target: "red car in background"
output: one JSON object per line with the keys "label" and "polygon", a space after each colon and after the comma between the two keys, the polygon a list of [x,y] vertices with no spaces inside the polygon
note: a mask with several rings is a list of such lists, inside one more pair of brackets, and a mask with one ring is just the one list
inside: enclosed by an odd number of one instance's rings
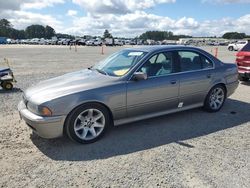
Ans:
{"label": "red car in background", "polygon": [[250,39],[247,44],[236,54],[236,61],[238,68],[239,76],[239,80],[242,81],[248,81],[250,78]]}

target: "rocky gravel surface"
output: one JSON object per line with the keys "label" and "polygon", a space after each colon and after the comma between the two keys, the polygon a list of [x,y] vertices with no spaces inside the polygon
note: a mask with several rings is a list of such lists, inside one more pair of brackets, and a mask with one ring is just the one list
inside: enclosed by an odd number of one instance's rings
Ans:
{"label": "rocky gravel surface", "polygon": [[[9,58],[18,82],[12,92],[0,91],[0,187],[7,187],[127,187],[171,187],[175,188],[198,187],[209,187],[246,188],[250,186],[250,83],[241,83],[235,93],[228,99],[220,112],[211,114],[198,109],[178,113],[121,126],[113,128],[98,142],[88,145],[81,145],[73,142],[66,138],[61,138],[49,140],[43,139],[34,134],[19,117],[17,105],[21,98],[22,90],[42,80],[88,67],[98,61],[121,48],[115,47],[105,48],[105,55],[100,55],[101,49],[97,47],[79,47],[76,52],[64,46],[14,46],[0,46],[0,61],[2,62],[4,57]],[[228,62],[234,62],[234,52],[228,52],[225,47],[219,47],[219,57]],[[205,47],[207,51],[211,52],[212,47]]]}

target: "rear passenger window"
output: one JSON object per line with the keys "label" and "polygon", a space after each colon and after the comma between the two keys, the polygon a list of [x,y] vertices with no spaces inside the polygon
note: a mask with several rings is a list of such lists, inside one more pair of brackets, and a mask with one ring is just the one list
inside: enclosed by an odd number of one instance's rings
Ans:
{"label": "rear passenger window", "polygon": [[180,68],[182,72],[188,71],[199,70],[210,68],[214,67],[213,66],[212,62],[202,55],[199,54],[194,52],[188,51],[179,51],[178,53],[180,65]]}
{"label": "rear passenger window", "polygon": [[203,70],[204,69],[209,68],[213,68],[213,63],[203,56],[201,57],[202,63]]}

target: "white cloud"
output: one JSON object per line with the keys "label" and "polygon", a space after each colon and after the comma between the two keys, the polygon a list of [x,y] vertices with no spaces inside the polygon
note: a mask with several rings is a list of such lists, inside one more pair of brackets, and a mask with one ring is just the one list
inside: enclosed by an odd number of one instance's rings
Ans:
{"label": "white cloud", "polygon": [[5,10],[16,10],[20,9],[20,4],[21,4],[20,0],[7,0],[9,1],[4,0],[2,1],[0,1],[0,11]]}
{"label": "white cloud", "polygon": [[94,17],[90,14],[84,17],[76,18],[74,19],[72,27],[65,30],[66,31],[78,35],[86,34],[101,35],[105,29],[109,29],[113,35],[118,36],[124,36],[124,35],[133,37],[142,33],[148,30],[171,30],[177,33],[181,33],[184,29],[186,34],[186,29],[191,31],[199,27],[199,23],[192,18],[183,17],[183,18],[176,20],[170,18],[147,13],[143,11],[136,11],[136,12],[123,15],[116,15],[108,14],[103,17]]}
{"label": "white cloud", "polygon": [[67,13],[68,16],[76,16],[78,12],[75,10],[68,10]]}
{"label": "white cloud", "polygon": [[172,31],[176,34],[182,34],[198,36],[221,36],[226,32],[233,31],[244,32],[249,34],[250,28],[250,14],[241,17],[236,19],[228,18],[224,18],[217,20],[208,20],[199,22],[193,18],[185,17],[178,19],[174,19],[167,17],[150,14],[143,11],[135,11],[137,12],[120,15],[116,15],[108,14],[103,17],[94,17],[90,14],[84,17],[76,17],[74,18],[72,26],[64,30],[65,32],[77,35],[91,34],[92,35],[102,35],[105,29],[107,29],[115,36],[119,36],[134,37],[139,35],[146,31],[153,30],[163,30]]}
{"label": "white cloud", "polygon": [[66,1],[64,0],[1,0],[0,3],[0,10],[12,10],[29,9],[41,9],[47,7],[51,7],[55,5],[56,4],[63,3]]}
{"label": "white cloud", "polygon": [[48,7],[51,7],[55,5],[56,4],[61,4],[65,2],[64,0],[26,0],[24,3],[24,0],[21,6],[22,9],[40,9]]}
{"label": "white cloud", "polygon": [[86,10],[88,12],[92,14],[123,14],[132,12],[136,10],[141,10],[153,7],[158,4],[169,3],[173,3],[176,1],[174,0],[129,0],[125,1],[123,0],[105,0],[99,1],[101,0],[72,0],[72,2],[80,6]]}
{"label": "white cloud", "polygon": [[44,25],[49,25],[53,27],[56,31],[60,31],[58,30],[63,29],[62,24],[63,23],[50,15],[34,13],[20,10],[17,11],[7,10],[8,11],[0,12],[0,17],[3,17],[9,20],[14,27],[14,28],[19,29],[24,29],[28,26],[32,24],[40,24],[46,26]]}
{"label": "white cloud", "polygon": [[[18,29],[25,29],[28,25],[35,24],[50,25],[58,32],[79,35],[89,34],[94,35],[102,35],[105,29],[107,29],[115,36],[135,37],[148,30],[163,30],[172,31],[176,34],[182,34],[198,36],[220,36],[226,32],[231,31],[245,32],[245,33],[249,34],[250,28],[250,14],[235,19],[229,18],[224,18],[217,20],[198,21],[191,17],[184,17],[176,19],[159,15],[147,13],[147,9],[161,3],[174,3],[176,0],[130,0],[126,1],[118,0],[105,0],[101,1],[93,0],[71,0],[75,3],[81,6],[87,11],[87,16],[79,17],[80,13],[75,10],[68,10],[67,14],[72,21],[71,25],[64,25],[69,22],[64,22],[65,15],[58,15],[54,16],[46,14],[33,13],[31,9],[35,7],[46,7],[55,5],[55,3],[63,3],[65,0],[13,0],[0,1],[0,18],[6,18],[11,21],[14,27]],[[205,1],[230,2],[236,2],[235,0],[207,0]],[[249,0],[238,0],[237,2],[247,2]]]}
{"label": "white cloud", "polygon": [[0,1],[0,18],[5,18],[9,20],[14,27],[14,28],[19,29],[24,29],[28,26],[32,24],[50,25],[51,26],[57,31],[58,31],[63,28],[62,26],[62,22],[58,20],[55,16],[53,16],[46,14],[33,13],[33,12],[26,10],[29,9],[42,9],[42,8],[54,6],[56,4],[60,3],[64,3],[64,0],[7,0],[5,1]]}

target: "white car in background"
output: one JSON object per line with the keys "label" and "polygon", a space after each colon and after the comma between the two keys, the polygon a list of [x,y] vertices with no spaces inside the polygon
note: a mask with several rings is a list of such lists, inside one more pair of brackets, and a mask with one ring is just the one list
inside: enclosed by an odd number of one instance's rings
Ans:
{"label": "white car in background", "polygon": [[87,41],[86,42],[86,46],[93,46],[94,45],[94,41],[95,40],[91,39]]}
{"label": "white car in background", "polygon": [[237,41],[239,42],[229,44],[228,46],[228,50],[231,51],[238,51],[244,47],[248,42],[246,41]]}
{"label": "white car in background", "polygon": [[93,45],[96,46],[101,46],[103,43],[101,39],[95,39]]}
{"label": "white car in background", "polygon": [[123,42],[122,41],[118,39],[114,39],[114,45],[119,46],[123,46]]}

